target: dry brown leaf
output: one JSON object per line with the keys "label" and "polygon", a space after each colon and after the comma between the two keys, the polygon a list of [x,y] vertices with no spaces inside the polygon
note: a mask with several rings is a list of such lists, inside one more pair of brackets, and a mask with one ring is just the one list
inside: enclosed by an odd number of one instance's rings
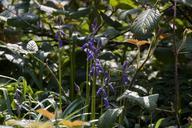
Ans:
{"label": "dry brown leaf", "polygon": [[71,128],[76,127],[78,127],[88,125],[88,123],[83,121],[77,120],[72,122],[67,120],[63,120],[58,123],[61,125],[63,125]]}
{"label": "dry brown leaf", "polygon": [[41,114],[45,117],[46,117],[50,120],[55,118],[55,114],[52,113],[47,110],[43,109],[39,109],[35,111]]}
{"label": "dry brown leaf", "polygon": [[147,44],[149,44],[149,42],[145,40],[141,40],[133,39],[128,39],[128,43],[135,44],[133,45],[141,46]]}

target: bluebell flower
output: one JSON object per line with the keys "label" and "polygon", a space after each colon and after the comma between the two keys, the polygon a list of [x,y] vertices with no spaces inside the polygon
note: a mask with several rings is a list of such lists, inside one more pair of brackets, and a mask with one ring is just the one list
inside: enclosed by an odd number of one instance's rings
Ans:
{"label": "bluebell flower", "polygon": [[59,48],[60,48],[64,45],[65,41],[64,42],[63,37],[65,37],[65,33],[63,31],[59,30],[60,31],[57,31],[55,35],[55,39],[59,42]]}
{"label": "bluebell flower", "polygon": [[126,60],[123,64],[123,70],[125,73],[126,68],[127,70],[128,63]]}
{"label": "bluebell flower", "polygon": [[104,88],[102,87],[100,87],[97,92],[97,93],[95,94],[100,95],[103,97],[107,97],[107,94]]}
{"label": "bluebell flower", "polygon": [[99,75],[104,73],[104,70],[101,64],[99,59],[95,59],[93,64],[91,65],[90,72],[90,76],[95,76],[93,75],[98,76],[99,76]]}
{"label": "bluebell flower", "polygon": [[85,51],[87,55],[87,61],[89,61],[94,60],[95,56],[94,58],[94,54],[91,50],[87,49]]}
{"label": "bluebell flower", "polygon": [[114,94],[115,92],[115,90],[113,86],[113,83],[109,83],[108,85],[110,89]]}
{"label": "bluebell flower", "polygon": [[93,22],[91,25],[91,30],[93,33],[94,35],[96,33],[99,27],[97,23],[97,20],[95,18]]}
{"label": "bluebell flower", "polygon": [[109,108],[110,106],[109,102],[107,98],[108,97],[104,98],[103,99],[105,108]]}
{"label": "bluebell flower", "polygon": [[125,61],[122,67],[122,80],[123,84],[126,84],[124,85],[128,84],[129,80],[126,72],[128,67],[128,63],[129,62]]}

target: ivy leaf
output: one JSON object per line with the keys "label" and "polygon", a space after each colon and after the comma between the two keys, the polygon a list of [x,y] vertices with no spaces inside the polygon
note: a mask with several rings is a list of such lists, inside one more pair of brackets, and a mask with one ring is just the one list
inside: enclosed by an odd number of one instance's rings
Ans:
{"label": "ivy leaf", "polygon": [[108,109],[105,113],[103,113],[99,119],[99,121],[98,128],[112,128],[114,125],[115,121],[120,114],[121,114],[123,110],[122,106],[121,108],[112,109]]}
{"label": "ivy leaf", "polygon": [[146,34],[152,31],[158,22],[160,17],[160,14],[158,10],[154,9],[148,9],[144,11],[140,14],[138,16],[133,23],[131,29],[134,33],[144,35],[142,34]]}

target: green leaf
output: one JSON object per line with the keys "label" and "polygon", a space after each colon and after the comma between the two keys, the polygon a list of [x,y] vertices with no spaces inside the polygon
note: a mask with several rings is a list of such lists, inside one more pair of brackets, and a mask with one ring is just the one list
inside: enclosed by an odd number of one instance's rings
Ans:
{"label": "green leaf", "polygon": [[69,15],[71,18],[78,19],[81,17],[83,17],[88,16],[88,15],[90,12],[90,8],[79,8],[77,11],[73,12],[72,11]]}
{"label": "green leaf", "polygon": [[30,27],[32,23],[33,24],[37,23],[37,22],[39,18],[37,18],[39,17],[33,14],[23,14],[22,16],[18,16],[9,18],[7,20],[7,24],[11,26],[25,28],[26,27]]}
{"label": "green leaf", "polygon": [[104,113],[103,113],[99,119],[98,126],[98,128],[112,128],[113,127],[118,116],[122,113],[123,109],[122,107],[120,108],[113,109],[109,109]]}
{"label": "green leaf", "polygon": [[188,6],[192,7],[192,1],[190,0],[177,0],[177,2],[184,4]]}
{"label": "green leaf", "polygon": [[79,106],[80,108],[82,104],[83,106],[84,100],[80,98],[75,100],[70,104],[69,105],[64,111],[62,115],[64,117],[66,117],[78,109],[79,109]]}
{"label": "green leaf", "polygon": [[137,5],[134,0],[110,0],[109,2],[111,6],[115,7],[124,8],[131,8],[129,7],[133,8],[136,8],[137,6]]}
{"label": "green leaf", "polygon": [[117,100],[118,101],[125,98],[129,100],[128,101],[134,104],[140,105],[140,106],[145,108],[149,110],[151,110],[155,109],[157,105],[157,101],[159,96],[159,94],[154,94],[147,96],[142,97],[136,92],[128,90],[127,90],[121,95],[123,96],[118,97]]}
{"label": "green leaf", "polygon": [[117,15],[118,19],[122,20],[128,23],[128,22],[132,21],[130,20],[130,16],[141,12],[141,9],[137,8],[133,8],[135,9],[126,10],[118,9],[117,11]]}
{"label": "green leaf", "polygon": [[122,27],[122,26],[119,22],[115,21],[114,21],[108,16],[102,12],[100,12],[101,15],[103,19],[108,25],[112,26],[117,29],[118,28]]}
{"label": "green leaf", "polygon": [[158,10],[154,9],[148,9],[144,11],[140,14],[138,16],[133,23],[131,27],[131,29],[134,33],[144,35],[142,34],[146,34],[152,31],[158,22],[160,17],[160,14]]}
{"label": "green leaf", "polygon": [[156,0],[136,0],[136,2],[138,2],[140,4],[150,4],[151,5],[156,3]]}
{"label": "green leaf", "polygon": [[165,118],[160,118],[162,119],[159,119],[155,125],[155,128],[159,128],[164,119]]}
{"label": "green leaf", "polygon": [[3,93],[4,98],[6,102],[7,107],[9,114],[13,114],[11,108],[11,103],[9,97],[8,92],[6,88],[0,88],[0,91],[4,92]]}

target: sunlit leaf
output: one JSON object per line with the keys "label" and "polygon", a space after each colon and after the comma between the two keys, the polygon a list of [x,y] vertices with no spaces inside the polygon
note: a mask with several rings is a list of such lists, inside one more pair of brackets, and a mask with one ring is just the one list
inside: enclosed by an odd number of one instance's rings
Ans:
{"label": "sunlit leaf", "polygon": [[137,6],[134,0],[110,0],[110,2],[109,2],[111,6],[115,7],[119,6],[117,7],[123,7],[127,6],[132,8],[136,8]]}
{"label": "sunlit leaf", "polygon": [[78,120],[71,122],[73,121],[63,120],[58,123],[61,125],[63,125],[71,128],[72,127],[78,127],[85,126],[89,126],[89,123],[82,121]]}
{"label": "sunlit leaf", "polygon": [[41,114],[45,117],[46,117],[50,120],[55,118],[55,114],[52,113],[47,110],[43,109],[39,109],[35,111]]}
{"label": "sunlit leaf", "polygon": [[118,101],[125,98],[128,99],[129,102],[135,104],[140,105],[140,106],[149,110],[152,110],[156,108],[157,106],[157,102],[159,95],[160,94],[154,94],[147,96],[138,96],[140,95],[136,92],[128,90],[126,90],[121,96],[117,98],[117,102]]}
{"label": "sunlit leaf", "polygon": [[155,128],[159,128],[164,119],[165,118],[160,118],[162,119],[159,119],[155,125]]}
{"label": "sunlit leaf", "polygon": [[138,16],[133,23],[131,29],[134,33],[138,34],[142,34],[140,35],[145,34],[151,32],[152,32],[152,31],[158,22],[160,17],[160,14],[158,10],[156,9],[148,9],[144,11],[140,14]]}

